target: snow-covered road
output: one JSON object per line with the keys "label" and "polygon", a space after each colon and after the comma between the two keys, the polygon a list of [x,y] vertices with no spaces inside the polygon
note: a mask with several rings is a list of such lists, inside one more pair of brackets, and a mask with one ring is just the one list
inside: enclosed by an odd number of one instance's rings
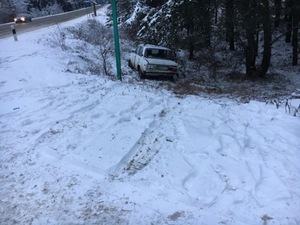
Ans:
{"label": "snow-covered road", "polygon": [[132,82],[111,81],[107,77],[65,73],[69,54],[45,45],[44,40],[51,28],[28,34],[23,34],[15,44],[10,38],[0,40],[0,169],[0,224],[133,224],[202,224],[253,225],[262,224],[293,225],[300,224],[300,118],[286,113],[286,108],[254,101],[244,104],[223,98],[208,99],[197,96],[177,96],[149,80]]}

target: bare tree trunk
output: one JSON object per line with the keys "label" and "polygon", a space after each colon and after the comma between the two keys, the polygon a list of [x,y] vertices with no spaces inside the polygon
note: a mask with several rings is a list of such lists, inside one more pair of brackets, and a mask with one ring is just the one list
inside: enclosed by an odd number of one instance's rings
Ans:
{"label": "bare tree trunk", "polygon": [[281,8],[282,0],[275,0],[274,5],[275,3],[275,20],[274,24],[275,28],[278,28],[280,23],[281,12]]}
{"label": "bare tree trunk", "polygon": [[226,0],[226,39],[229,43],[229,49],[233,51],[235,50],[234,37],[234,0]]}
{"label": "bare tree trunk", "polygon": [[247,43],[244,48],[246,61],[246,75],[250,77],[252,77],[256,75],[256,42],[255,38],[256,30],[256,5],[256,0],[244,0],[240,2],[241,6],[241,11],[243,15],[243,25],[245,29],[246,33]]}
{"label": "bare tree trunk", "polygon": [[272,34],[271,27],[270,11],[269,6],[269,0],[261,0],[262,4],[261,9],[263,21],[264,41],[264,47],[263,58],[260,66],[257,72],[257,75],[264,78],[269,68],[271,57]]}
{"label": "bare tree trunk", "polygon": [[195,44],[194,41],[194,24],[191,18],[188,23],[187,30],[188,40],[189,44],[188,42],[189,52],[189,58],[191,61],[194,57]]}
{"label": "bare tree trunk", "polygon": [[218,22],[218,5],[217,0],[214,0],[214,8],[215,12],[214,19],[214,23],[217,24]]}
{"label": "bare tree trunk", "polygon": [[293,15],[293,33],[292,37],[293,51],[293,60],[292,65],[294,66],[298,65],[298,38],[299,22],[299,15],[297,15],[297,11],[295,8]]}
{"label": "bare tree trunk", "polygon": [[204,6],[202,6],[202,12],[204,16],[204,21],[203,27],[204,25],[205,45],[208,47],[212,46],[211,45],[211,19],[212,17],[211,12],[212,12],[210,7],[209,1],[205,0],[207,1],[204,1]]}
{"label": "bare tree trunk", "polygon": [[247,39],[248,43],[245,50],[246,62],[246,75],[250,77],[251,77],[255,76],[256,72],[256,43],[254,33],[249,29],[246,30]]}
{"label": "bare tree trunk", "polygon": [[292,32],[292,12],[293,0],[286,0],[285,4],[286,4],[285,8],[286,12],[285,19],[286,17],[286,43],[290,43],[291,42]]}

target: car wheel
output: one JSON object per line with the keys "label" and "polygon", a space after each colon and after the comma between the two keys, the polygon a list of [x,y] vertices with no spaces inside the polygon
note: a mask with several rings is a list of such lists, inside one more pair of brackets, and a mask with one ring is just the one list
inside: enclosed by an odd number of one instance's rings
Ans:
{"label": "car wheel", "polygon": [[145,75],[141,70],[139,66],[138,72],[140,80],[141,79],[145,79]]}
{"label": "car wheel", "polygon": [[134,69],[130,60],[128,60],[128,66],[132,69]]}

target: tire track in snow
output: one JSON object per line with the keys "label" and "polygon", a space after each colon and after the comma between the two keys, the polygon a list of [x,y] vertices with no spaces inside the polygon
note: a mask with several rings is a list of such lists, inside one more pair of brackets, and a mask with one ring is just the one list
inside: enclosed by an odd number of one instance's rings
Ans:
{"label": "tire track in snow", "polygon": [[125,176],[132,175],[145,168],[160,151],[162,147],[161,143],[166,137],[161,131],[161,127],[164,122],[164,118],[166,109],[162,109],[159,115],[152,120],[147,128],[142,132],[140,136],[134,144],[116,165],[109,169],[109,177],[112,181],[117,178],[122,180]]}
{"label": "tire track in snow", "polygon": [[147,144],[149,138],[153,133],[155,128],[157,128],[157,121],[153,120],[150,124],[148,128],[143,131],[140,137],[136,142],[122,158],[114,167],[110,169],[109,175],[110,179],[114,180],[115,178],[120,177],[124,174],[131,175],[135,174],[138,171],[144,168],[151,160],[154,156],[158,153],[159,149],[150,148]]}

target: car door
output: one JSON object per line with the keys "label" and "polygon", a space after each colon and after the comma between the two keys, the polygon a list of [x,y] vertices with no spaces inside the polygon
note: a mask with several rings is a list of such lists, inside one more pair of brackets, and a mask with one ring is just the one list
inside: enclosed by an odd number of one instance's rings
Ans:
{"label": "car door", "polygon": [[136,51],[132,52],[131,57],[131,61],[133,68],[137,69],[136,61],[137,59],[137,54],[139,46],[134,50]]}
{"label": "car door", "polygon": [[134,66],[137,70],[142,56],[143,54],[143,46],[138,46],[137,50],[136,51],[134,65]]}
{"label": "car door", "polygon": [[139,47],[140,46],[138,46],[135,51],[132,55],[132,66],[136,69],[137,69],[137,65],[136,62],[138,54],[137,55]]}

